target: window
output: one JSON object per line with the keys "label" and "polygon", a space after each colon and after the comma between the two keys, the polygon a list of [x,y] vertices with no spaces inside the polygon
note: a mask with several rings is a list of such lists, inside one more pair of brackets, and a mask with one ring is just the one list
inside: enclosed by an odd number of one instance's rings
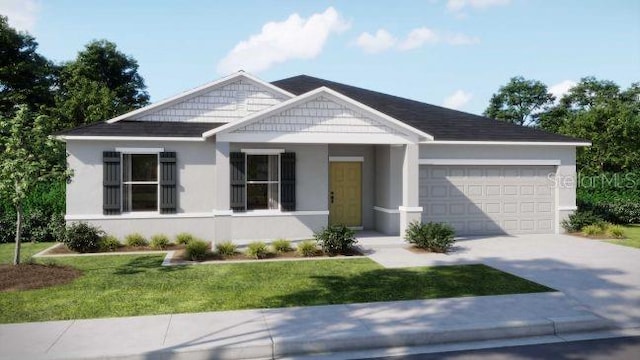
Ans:
{"label": "window", "polygon": [[246,210],[269,209],[279,209],[279,187],[279,155],[246,155]]}
{"label": "window", "polygon": [[149,211],[158,211],[158,154],[123,154],[122,193],[122,212]]}

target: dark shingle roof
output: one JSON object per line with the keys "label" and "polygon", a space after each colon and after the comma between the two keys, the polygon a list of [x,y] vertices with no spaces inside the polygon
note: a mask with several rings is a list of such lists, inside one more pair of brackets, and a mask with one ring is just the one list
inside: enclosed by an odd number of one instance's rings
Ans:
{"label": "dark shingle roof", "polygon": [[297,76],[276,81],[271,84],[297,95],[302,94],[323,86],[327,87],[435,137],[435,140],[466,141],[509,141],[568,142],[584,142],[586,141],[504,122],[484,117],[441,107],[369,90],[304,75]]}
{"label": "dark shingle roof", "polygon": [[203,133],[207,131],[223,125],[223,123],[182,122],[139,121],[133,121],[124,120],[113,123],[101,122],[80,127],[60,132],[55,135],[76,136],[116,136],[133,137],[137,136],[152,137],[201,137]]}

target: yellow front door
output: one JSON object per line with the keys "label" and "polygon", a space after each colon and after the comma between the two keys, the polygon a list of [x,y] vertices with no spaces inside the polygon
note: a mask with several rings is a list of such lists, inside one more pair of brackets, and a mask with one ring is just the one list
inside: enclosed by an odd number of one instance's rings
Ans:
{"label": "yellow front door", "polygon": [[329,219],[329,224],[343,224],[347,226],[354,227],[361,226],[362,208],[362,171],[361,162],[330,162],[329,207],[330,212]]}

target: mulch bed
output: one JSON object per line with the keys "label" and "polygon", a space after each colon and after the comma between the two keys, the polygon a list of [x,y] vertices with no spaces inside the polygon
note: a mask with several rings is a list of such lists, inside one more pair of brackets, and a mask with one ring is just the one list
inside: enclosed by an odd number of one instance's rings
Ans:
{"label": "mulch bed", "polygon": [[408,246],[410,247],[406,247],[406,249],[414,253],[422,254],[427,253],[435,254],[440,252],[434,252],[426,249],[420,248],[416,246]]}
{"label": "mulch bed", "polygon": [[[160,251],[181,250],[186,247],[183,245],[171,245],[162,250],[158,249],[151,248],[150,246],[137,247],[127,246],[123,245],[114,251],[106,252],[107,253],[114,253],[112,252],[121,253],[141,251]],[[66,245],[62,245],[46,252],[45,255],[64,254],[79,254],[79,253],[69,249]]]}
{"label": "mulch bed", "polygon": [[[228,261],[230,262],[244,260],[252,260],[259,261],[263,259],[296,259],[320,257],[332,257],[336,258],[354,256],[361,256],[364,254],[354,248],[351,252],[343,254],[332,256],[326,254],[320,250],[316,250],[316,254],[310,257],[305,257],[299,254],[295,251],[290,251],[282,253],[269,253],[265,258],[259,259],[248,256],[240,251],[235,254],[230,256],[224,256],[214,253],[209,253],[202,261]],[[171,260],[172,263],[180,263],[184,261],[189,261],[191,260],[186,258],[184,249],[176,252]]]}
{"label": "mulch bed", "polygon": [[572,233],[568,233],[566,234],[587,239],[604,240],[624,240],[624,238],[616,238],[609,236],[605,234],[597,235],[587,235],[581,232],[574,232]]}
{"label": "mulch bed", "polygon": [[19,265],[0,265],[0,292],[36,289],[48,287],[69,283],[83,274],[80,270],[67,266],[31,264],[21,264]]}

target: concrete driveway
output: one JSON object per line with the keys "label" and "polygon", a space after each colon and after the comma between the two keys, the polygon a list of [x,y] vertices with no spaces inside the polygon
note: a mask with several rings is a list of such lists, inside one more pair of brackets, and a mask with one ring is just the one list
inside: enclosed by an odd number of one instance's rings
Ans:
{"label": "concrete driveway", "polygon": [[534,235],[506,236],[460,239],[450,254],[415,253],[406,249],[406,245],[399,238],[383,237],[365,233],[359,236],[361,246],[368,251],[370,258],[386,267],[403,267],[445,265],[469,263],[482,263],[539,283],[558,290],[590,311],[616,322],[618,326],[626,328],[640,327],[640,249],[615,245],[600,241],[565,235]]}

